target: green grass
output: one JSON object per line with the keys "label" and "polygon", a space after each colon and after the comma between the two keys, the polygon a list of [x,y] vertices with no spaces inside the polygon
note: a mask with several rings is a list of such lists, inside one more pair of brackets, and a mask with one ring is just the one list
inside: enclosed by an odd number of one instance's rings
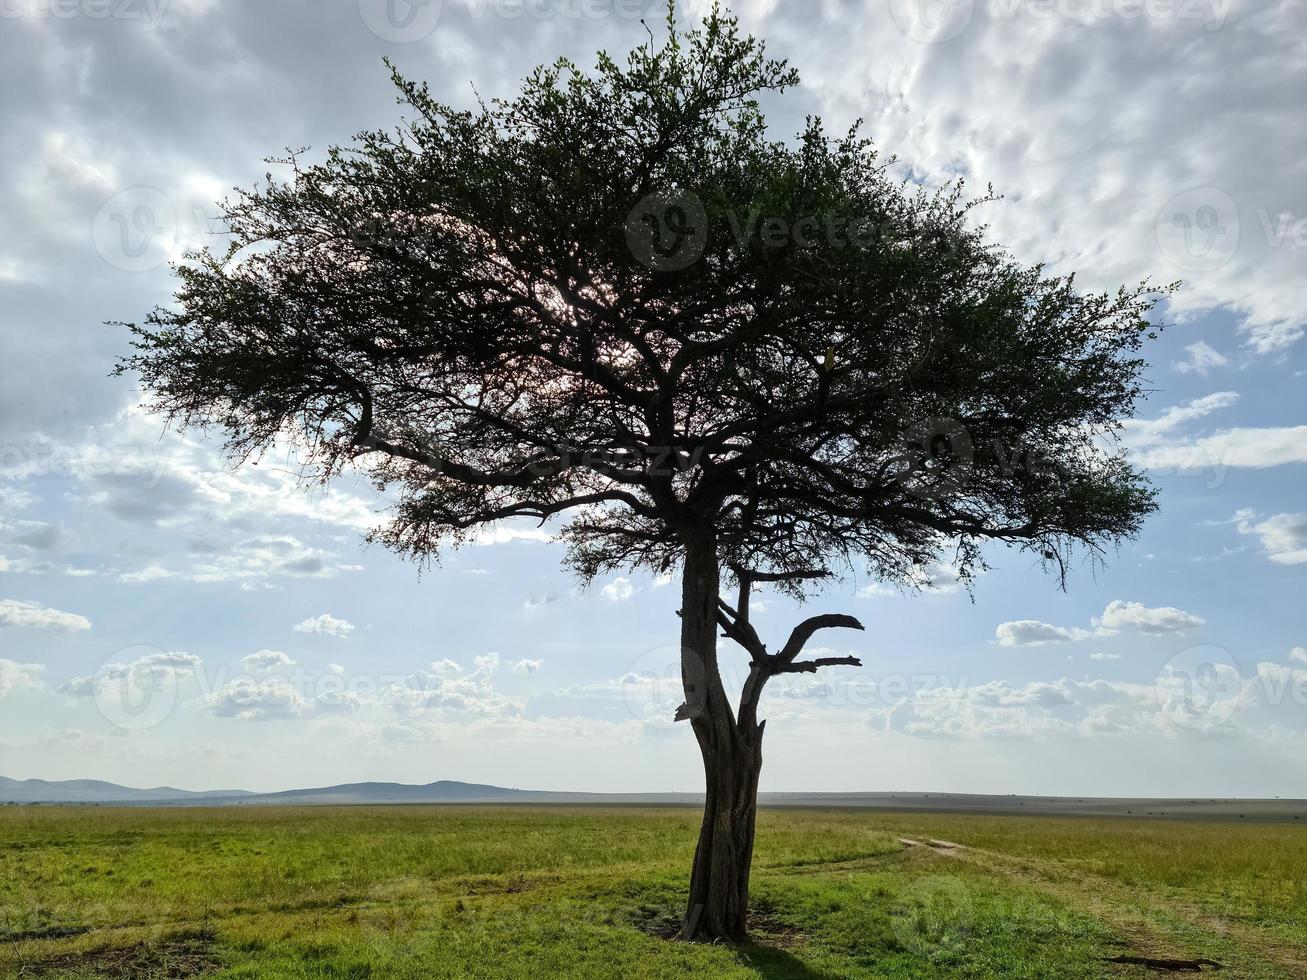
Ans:
{"label": "green grass", "polygon": [[[1307,977],[1307,832],[1278,824],[888,814],[864,811],[772,810],[761,814],[753,881],[755,941],[743,948],[684,944],[663,938],[676,925],[699,814],[683,809],[452,807],[149,809],[0,807],[0,976],[305,978],[564,977],[1123,977],[1156,975],[1144,968],[1104,962],[1119,955],[1218,960],[1226,978]],[[962,844],[956,850],[931,847],[930,838]]]}

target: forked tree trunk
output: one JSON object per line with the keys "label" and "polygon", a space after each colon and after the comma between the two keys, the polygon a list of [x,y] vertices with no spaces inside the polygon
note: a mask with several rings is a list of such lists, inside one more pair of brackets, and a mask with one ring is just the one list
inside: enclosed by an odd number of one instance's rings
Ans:
{"label": "forked tree trunk", "polygon": [[706,805],[691,877],[689,898],[682,933],[683,939],[739,941],[745,939],[750,867],[753,849],[758,781],[760,772],[762,727],[749,718],[737,725],[722,684],[716,656],[717,616],[720,576],[714,540],[707,536],[687,545],[682,602],[682,672],[688,712],[701,751],[705,772]]}
{"label": "forked tree trunk", "polygon": [[754,840],[758,779],[761,766],[760,744],[713,756],[704,753],[707,795],[703,820],[693,866],[683,938],[740,941],[746,939],[750,873]]}
{"label": "forked tree trunk", "polygon": [[[765,572],[732,567],[740,588],[736,608],[719,597],[720,573],[715,539],[710,530],[702,530],[686,536],[682,596],[681,668],[686,701],[675,718],[690,720],[701,751],[705,773],[706,804],[690,882],[690,892],[682,932],[683,939],[740,941],[746,937],[750,869],[754,842],[758,785],[762,761],[761,745],[765,723],[756,720],[762,691],[771,676],[789,673],[814,673],[820,668],[840,665],[861,667],[861,660],[853,655],[797,659],[809,640],[819,630],[834,628],[863,629],[862,623],[849,615],[825,614],[809,617],[795,626],[784,646],[772,655],[748,621],[749,593],[756,582],[823,578],[829,573],[823,569],[795,569]],[[750,672],[740,695],[738,720],[724,692],[716,651],[718,625],[751,656]]]}

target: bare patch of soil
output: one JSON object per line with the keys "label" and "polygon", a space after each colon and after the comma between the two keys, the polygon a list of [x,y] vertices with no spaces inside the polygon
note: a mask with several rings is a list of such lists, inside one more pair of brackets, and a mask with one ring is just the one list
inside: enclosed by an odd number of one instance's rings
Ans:
{"label": "bare patch of soil", "polygon": [[808,938],[800,929],[777,918],[769,908],[750,909],[748,917],[748,927],[750,939],[755,942],[782,950],[792,950],[800,948],[807,944]]}
{"label": "bare patch of soil", "polygon": [[[776,949],[791,950],[805,946],[809,938],[801,930],[777,917],[774,910],[767,903],[754,903],[748,912],[747,925],[749,941]],[[679,938],[682,926],[682,919],[680,914],[669,909],[657,909],[649,907],[640,910],[632,919],[632,925],[644,932],[658,938],[671,940]]]}
{"label": "bare patch of soil", "polygon": [[154,942],[140,943],[130,947],[102,949],[79,953],[62,955],[24,964],[19,975],[26,977],[51,977],[67,975],[86,976],[111,980],[182,980],[215,972],[223,965],[215,953],[212,934],[201,931],[174,935]]}
{"label": "bare patch of soil", "polygon": [[1164,959],[1130,955],[1123,955],[1103,959],[1104,962],[1125,965],[1136,965],[1160,972],[1202,972],[1208,967],[1217,970],[1222,969],[1222,965],[1214,960],[1206,959]]}

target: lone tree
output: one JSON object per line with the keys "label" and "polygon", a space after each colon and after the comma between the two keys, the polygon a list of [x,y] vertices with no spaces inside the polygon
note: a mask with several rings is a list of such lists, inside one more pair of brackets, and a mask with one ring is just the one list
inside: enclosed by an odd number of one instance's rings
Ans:
{"label": "lone tree", "polygon": [[[153,409],[179,425],[222,428],[238,460],[292,434],[320,479],[354,466],[398,493],[392,520],[375,536],[393,548],[425,560],[493,521],[559,518],[569,564],[585,581],[617,569],[680,570],[683,707],[704,758],[706,803],[682,934],[684,938],[743,938],[763,732],[758,700],[769,677],[858,662],[854,657],[804,659],[804,645],[821,628],[863,626],[847,615],[820,615],[800,623],[774,653],[750,624],[749,593],[763,582],[801,599],[850,570],[911,587],[943,560],[968,579],[982,564],[985,541],[1006,542],[1060,572],[1074,552],[1093,556],[1134,533],[1155,504],[1148,483],[1127,465],[1111,437],[1141,392],[1138,354],[1156,296],[1144,286],[1096,296],[1016,262],[976,228],[960,185],[933,192],[896,180],[857,129],[834,139],[813,119],[792,142],[769,141],[755,97],[796,85],[798,76],[720,11],[682,34],[669,7],[666,40],[639,46],[623,64],[603,54],[590,75],[565,60],[533,72],[517,97],[458,111],[396,74],[395,82],[412,116],[398,130],[363,133],[313,166],[289,156],[290,174],[226,202],[230,252],[193,254],[178,270],[176,304],[133,326],[135,351],[118,369],[139,372]],[[718,630],[749,654],[750,670],[735,712],[718,671]]]}

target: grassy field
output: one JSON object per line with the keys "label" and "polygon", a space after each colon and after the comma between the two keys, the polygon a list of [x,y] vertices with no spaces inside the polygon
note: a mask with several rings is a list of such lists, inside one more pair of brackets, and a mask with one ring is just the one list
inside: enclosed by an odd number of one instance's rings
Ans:
{"label": "grassy field", "polygon": [[1307,830],[1290,825],[773,810],[761,814],[754,874],[753,944],[742,949],[672,942],[699,814],[685,809],[456,807],[149,809],[0,807],[0,977],[683,977],[1111,977],[1158,976],[1158,966],[1108,962],[1111,958],[1215,960],[1225,978],[1307,977]]}

